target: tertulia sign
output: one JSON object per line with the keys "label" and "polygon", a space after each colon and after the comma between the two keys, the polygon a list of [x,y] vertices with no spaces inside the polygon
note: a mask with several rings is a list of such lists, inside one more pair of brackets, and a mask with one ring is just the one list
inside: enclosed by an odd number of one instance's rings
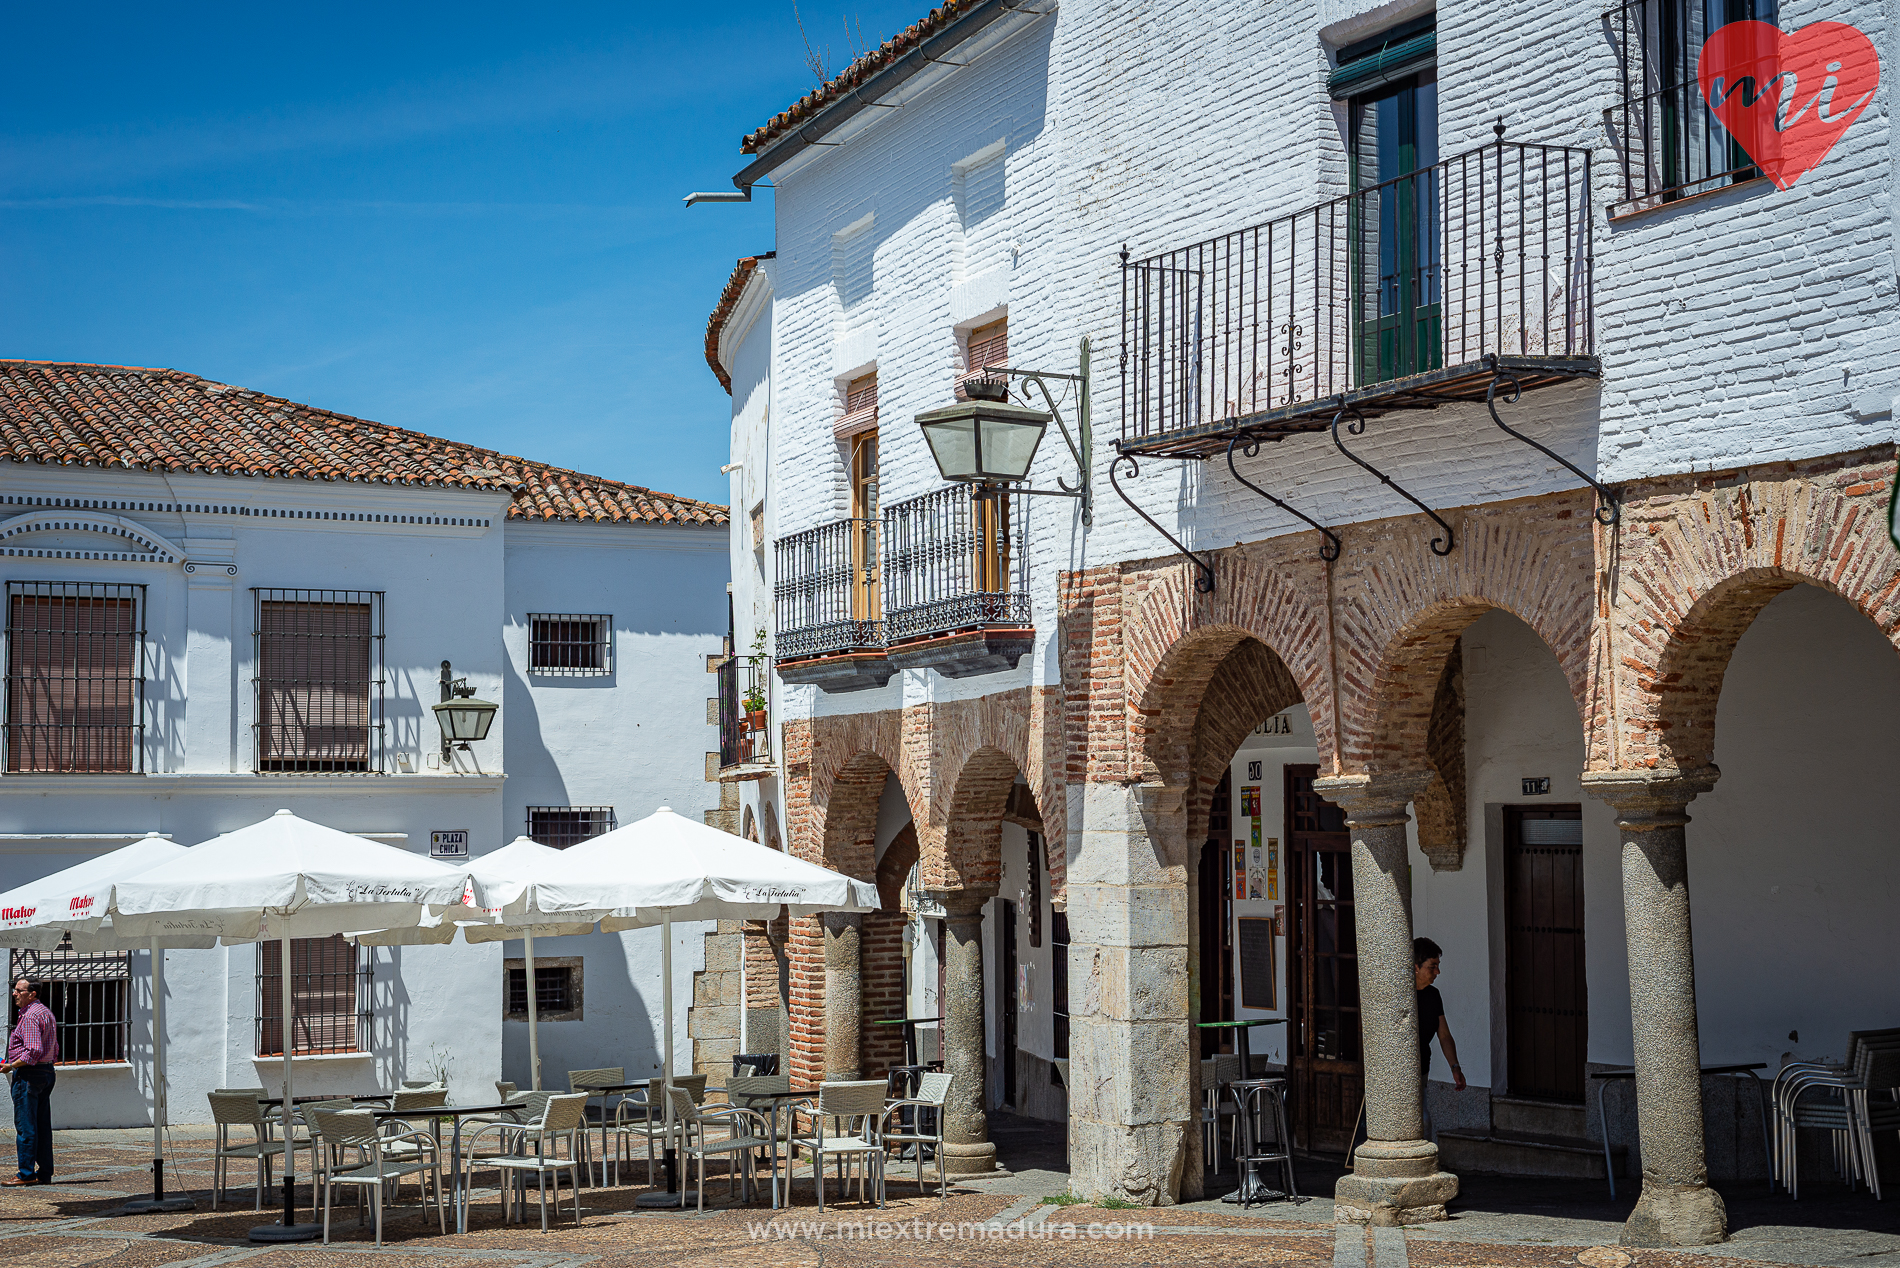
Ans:
{"label": "tertulia sign", "polygon": [[1821,162],[1873,98],[1880,76],[1880,61],[1873,43],[1859,29],[1839,22],[1817,21],[1788,34],[1769,23],[1749,20],[1729,23],[1716,30],[1703,45],[1698,64],[1698,81],[1711,110],[1754,164],[1784,191]]}

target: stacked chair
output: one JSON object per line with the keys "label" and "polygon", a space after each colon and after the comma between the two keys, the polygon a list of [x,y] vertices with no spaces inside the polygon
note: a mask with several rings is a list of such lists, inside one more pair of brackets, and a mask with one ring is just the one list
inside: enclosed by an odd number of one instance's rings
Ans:
{"label": "stacked chair", "polygon": [[1773,1182],[1784,1186],[1792,1198],[1798,1198],[1798,1132],[1804,1128],[1829,1131],[1835,1170],[1850,1186],[1865,1180],[1877,1201],[1882,1198],[1872,1139],[1875,1131],[1900,1131],[1900,1028],[1851,1033],[1844,1063],[1792,1062],[1782,1068],[1773,1082]]}

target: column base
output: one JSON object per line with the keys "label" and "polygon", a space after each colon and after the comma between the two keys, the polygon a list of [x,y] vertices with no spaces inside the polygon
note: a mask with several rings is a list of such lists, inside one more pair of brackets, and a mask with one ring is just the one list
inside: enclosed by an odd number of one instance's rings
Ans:
{"label": "column base", "polygon": [[1354,1171],[1336,1182],[1334,1223],[1366,1224],[1390,1226],[1447,1220],[1446,1203],[1458,1194],[1459,1184],[1457,1175],[1437,1169],[1438,1148],[1427,1140],[1407,1141],[1369,1141],[1361,1145],[1354,1155]]}
{"label": "column base", "polygon": [[943,1144],[939,1148],[940,1165],[945,1175],[954,1176],[991,1173],[996,1170],[996,1148],[993,1142],[983,1141],[967,1144]]}
{"label": "column base", "polygon": [[1705,1185],[1676,1185],[1644,1177],[1641,1195],[1620,1236],[1620,1245],[1642,1248],[1665,1248],[1711,1245],[1726,1242],[1726,1211],[1724,1202],[1718,1193]]}

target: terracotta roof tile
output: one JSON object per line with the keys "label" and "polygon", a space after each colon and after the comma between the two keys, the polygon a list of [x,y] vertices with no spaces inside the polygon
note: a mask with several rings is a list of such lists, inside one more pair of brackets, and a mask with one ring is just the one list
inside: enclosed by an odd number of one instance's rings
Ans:
{"label": "terracotta roof tile", "polygon": [[169,369],[0,359],[0,459],[45,464],[483,489],[513,493],[509,519],[718,526],[728,522],[728,509],[341,414]]}
{"label": "terracotta roof tile", "polygon": [[875,49],[857,58],[843,71],[742,139],[741,152],[749,154],[759,153],[775,139],[809,119],[829,104],[860,86],[885,67],[978,5],[982,0],[948,0],[924,17]]}
{"label": "terracotta roof tile", "polygon": [[760,260],[773,257],[775,253],[739,259],[709,319],[705,342],[705,355],[707,363],[726,390],[731,394],[731,378],[719,359],[719,344],[724,327]]}

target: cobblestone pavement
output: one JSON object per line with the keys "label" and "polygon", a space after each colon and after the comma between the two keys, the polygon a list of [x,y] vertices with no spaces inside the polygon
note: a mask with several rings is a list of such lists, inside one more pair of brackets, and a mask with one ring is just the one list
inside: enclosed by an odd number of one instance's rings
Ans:
{"label": "cobblestone pavement", "polygon": [[[1623,1250],[1615,1245],[1622,1214],[1568,1184],[1514,1188],[1504,1199],[1478,1192],[1450,1222],[1419,1229],[1334,1229],[1324,1199],[1240,1209],[1215,1200],[1162,1209],[1110,1209],[1048,1201],[1067,1190],[1059,1148],[999,1122],[998,1141],[1018,1166],[1011,1173],[953,1186],[948,1197],[920,1196],[907,1167],[892,1166],[888,1208],[838,1198],[835,1180],[824,1215],[818,1213],[808,1172],[795,1181],[790,1210],[730,1206],[722,1178],[710,1183],[707,1213],[637,1210],[640,1186],[582,1189],[580,1226],[573,1223],[570,1189],[561,1189],[560,1221],[544,1235],[531,1201],[526,1225],[504,1224],[494,1189],[476,1189],[468,1234],[443,1233],[412,1183],[386,1213],[384,1246],[378,1250],[352,1204],[334,1212],[331,1245],[263,1246],[248,1242],[248,1229],[276,1217],[255,1212],[249,1172],[238,1162],[221,1210],[210,1211],[211,1142],[208,1129],[178,1128],[168,1159],[169,1190],[193,1192],[198,1209],[180,1214],[117,1216],[118,1206],[149,1191],[149,1135],[132,1131],[59,1132],[57,1183],[41,1188],[0,1190],[0,1264],[8,1268],[223,1268],[662,1268],[743,1264],[769,1268],[850,1268],[855,1265],[901,1263],[907,1268],[1250,1264],[1404,1268],[1748,1268],[1748,1264],[1900,1264],[1900,1228],[1865,1196],[1841,1209],[1867,1216],[1858,1228],[1749,1224],[1727,1245],[1694,1252]],[[1303,1189],[1328,1191],[1329,1173],[1317,1168],[1300,1176]],[[1804,1219],[1831,1210],[1803,1201]],[[309,1218],[309,1188],[300,1185],[301,1213]]]}

